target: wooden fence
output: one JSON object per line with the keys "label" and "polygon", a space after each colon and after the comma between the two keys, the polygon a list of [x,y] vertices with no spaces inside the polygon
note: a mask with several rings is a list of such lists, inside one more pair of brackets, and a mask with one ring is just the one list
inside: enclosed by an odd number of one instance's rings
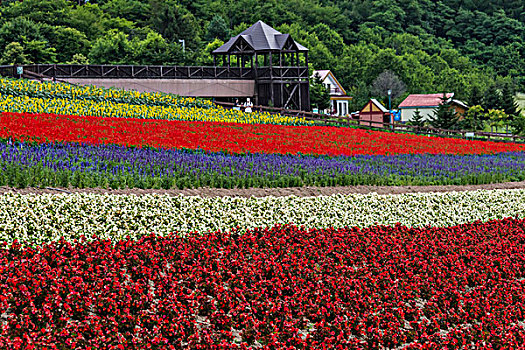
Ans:
{"label": "wooden fence", "polygon": [[[396,132],[401,132],[434,136],[442,136],[478,140],[485,140],[509,142],[525,142],[525,137],[507,133],[501,133],[461,130],[456,130],[440,129],[426,126],[422,127],[399,123],[383,123],[379,125],[374,121],[353,119],[349,116],[335,116],[302,111],[262,106],[253,106],[251,110],[291,116],[302,117],[309,121],[313,121],[317,125],[332,125],[350,127],[355,127],[385,131]],[[232,108],[236,105],[232,103],[215,101],[215,104],[228,108]]]}

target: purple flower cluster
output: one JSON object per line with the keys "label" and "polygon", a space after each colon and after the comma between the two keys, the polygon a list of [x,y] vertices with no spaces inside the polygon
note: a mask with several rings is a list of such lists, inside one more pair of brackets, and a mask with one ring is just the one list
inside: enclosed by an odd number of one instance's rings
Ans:
{"label": "purple flower cluster", "polygon": [[374,155],[368,156],[340,157],[266,154],[252,154],[236,155],[198,151],[146,148],[133,148],[113,145],[97,146],[76,143],[56,144],[0,143],[0,171],[5,172],[14,167],[21,170],[34,168],[45,169],[55,172],[64,171],[97,174],[110,177],[121,176],[132,176],[136,178],[155,177],[186,177],[190,179],[203,177],[244,178],[265,178],[273,181],[281,177],[301,179],[301,184],[313,184],[321,178],[338,179],[336,184],[379,183],[384,179],[402,184],[416,184],[482,183],[498,181],[513,181],[525,179],[525,152],[514,152],[485,155],[413,155],[409,154],[389,156]]}

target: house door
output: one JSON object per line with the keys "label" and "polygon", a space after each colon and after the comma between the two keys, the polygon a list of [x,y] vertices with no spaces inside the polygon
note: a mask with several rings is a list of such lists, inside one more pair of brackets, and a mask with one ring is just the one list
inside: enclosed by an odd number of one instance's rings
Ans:
{"label": "house door", "polygon": [[348,114],[347,107],[347,103],[348,102],[344,101],[342,102],[341,103],[341,115],[343,115],[344,116]]}

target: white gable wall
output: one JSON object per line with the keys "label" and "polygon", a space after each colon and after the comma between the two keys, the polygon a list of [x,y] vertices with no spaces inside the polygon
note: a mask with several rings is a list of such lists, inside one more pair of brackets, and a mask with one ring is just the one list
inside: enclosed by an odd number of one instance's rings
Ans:
{"label": "white gable wall", "polygon": [[[323,83],[329,90],[330,88],[330,92],[334,91],[334,89],[339,88],[339,86],[330,74],[328,74],[323,81]],[[338,93],[342,94],[342,90]]]}
{"label": "white gable wall", "polygon": [[423,118],[423,120],[430,120],[434,115],[434,113],[435,107],[420,107],[418,108],[412,107],[410,108],[401,108],[401,122],[404,122],[411,121],[416,111],[416,109],[419,109],[420,113]]}
{"label": "white gable wall", "polygon": [[[332,74],[327,74],[322,81],[323,85],[330,91],[331,99],[329,108],[321,112],[325,114],[333,114],[342,116],[350,114],[348,106],[348,100],[335,100],[339,96],[345,96],[339,85],[333,77]],[[335,89],[339,89],[339,91],[335,93]]]}

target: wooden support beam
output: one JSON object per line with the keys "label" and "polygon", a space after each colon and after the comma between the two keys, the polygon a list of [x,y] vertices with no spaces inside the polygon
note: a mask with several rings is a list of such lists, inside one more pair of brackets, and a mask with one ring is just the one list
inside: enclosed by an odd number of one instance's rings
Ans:
{"label": "wooden support beam", "polygon": [[272,53],[270,50],[269,57],[270,76],[270,86],[271,92],[270,96],[272,104],[274,104],[274,91],[273,72],[273,62]]}
{"label": "wooden support beam", "polygon": [[[291,92],[290,93],[288,100],[286,102],[283,107],[284,108],[288,107],[288,106],[294,95],[299,85],[295,85]],[[298,108],[301,109],[300,106],[300,101],[299,104]]]}
{"label": "wooden support beam", "polygon": [[282,83],[280,83],[280,103],[279,107],[285,108],[284,101],[284,84]]}

